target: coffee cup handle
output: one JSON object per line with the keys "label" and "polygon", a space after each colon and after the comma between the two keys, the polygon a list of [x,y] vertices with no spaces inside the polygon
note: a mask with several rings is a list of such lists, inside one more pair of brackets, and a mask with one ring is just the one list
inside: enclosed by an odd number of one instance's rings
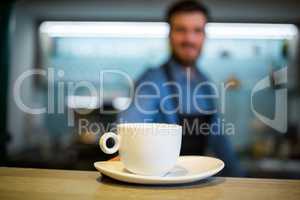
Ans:
{"label": "coffee cup handle", "polygon": [[[102,151],[107,154],[112,154],[118,151],[119,147],[119,139],[117,135],[115,133],[111,132],[106,132],[108,133],[104,133],[101,137],[99,141],[99,145]],[[110,139],[110,138],[114,140],[114,144],[113,147],[107,147],[107,140]]]}

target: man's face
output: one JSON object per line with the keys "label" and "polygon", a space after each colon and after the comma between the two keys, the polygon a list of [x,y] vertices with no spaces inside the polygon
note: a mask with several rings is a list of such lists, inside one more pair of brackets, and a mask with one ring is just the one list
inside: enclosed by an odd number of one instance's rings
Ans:
{"label": "man's face", "polygon": [[198,57],[201,52],[205,37],[205,31],[206,17],[202,13],[196,12],[181,12],[183,13],[178,13],[171,17],[170,23],[171,27],[169,38],[172,51],[173,55],[184,65],[193,65],[196,61]]}

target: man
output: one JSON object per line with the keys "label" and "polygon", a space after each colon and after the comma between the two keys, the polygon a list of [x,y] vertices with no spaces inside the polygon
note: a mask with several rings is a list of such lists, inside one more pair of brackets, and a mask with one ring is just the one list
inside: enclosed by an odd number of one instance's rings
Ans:
{"label": "man", "polygon": [[205,26],[207,22],[209,14],[205,6],[196,1],[187,0],[185,1],[180,1],[171,6],[167,14],[167,20],[170,26],[169,39],[171,50],[171,55],[169,60],[159,68],[148,70],[136,83],[135,97],[133,102],[128,109],[119,115],[119,121],[124,122],[149,122],[172,123],[182,124],[184,133],[183,137],[181,155],[201,155],[206,153],[210,150],[218,157],[225,161],[224,175],[233,176],[241,175],[229,139],[224,134],[220,133],[220,128],[216,127],[209,129],[210,125],[217,121],[219,117],[217,113],[217,105],[211,97],[215,95],[214,87],[210,86],[208,78],[197,68],[197,61],[202,49],[205,38]]}

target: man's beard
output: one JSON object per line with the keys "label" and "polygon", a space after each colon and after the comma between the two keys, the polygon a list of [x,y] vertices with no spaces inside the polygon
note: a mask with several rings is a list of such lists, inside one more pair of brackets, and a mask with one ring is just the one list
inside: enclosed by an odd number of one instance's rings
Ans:
{"label": "man's beard", "polygon": [[181,48],[187,47],[197,49],[197,56],[193,59],[186,59],[179,56],[173,48],[172,51],[172,56],[176,61],[182,65],[187,67],[191,66],[195,66],[198,59],[201,53],[201,49],[203,48],[198,49],[198,48],[194,46],[196,45],[187,42],[183,42],[182,44],[181,42]]}
{"label": "man's beard", "polygon": [[196,66],[197,61],[199,57],[200,53],[198,55],[195,59],[191,60],[183,59],[178,56],[177,55],[174,51],[173,51],[171,55],[174,60],[183,66],[188,67]]}

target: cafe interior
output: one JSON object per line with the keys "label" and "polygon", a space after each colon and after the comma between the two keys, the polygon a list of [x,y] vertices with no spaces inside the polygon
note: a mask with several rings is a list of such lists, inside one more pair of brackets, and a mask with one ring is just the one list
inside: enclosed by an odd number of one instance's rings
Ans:
{"label": "cafe interior", "polygon": [[[100,136],[118,123],[118,113],[126,109],[129,99],[129,79],[137,81],[145,71],[158,67],[166,61],[171,53],[168,38],[169,26],[165,19],[165,11],[175,1],[171,0],[112,0],[108,1],[92,0],[42,0],[14,0],[0,3],[0,65],[0,95],[0,138],[1,166],[13,167],[76,170],[96,170],[92,164],[96,161],[107,161],[118,154],[108,155],[102,152],[98,143]],[[223,104],[225,118],[220,123],[224,130],[229,123],[234,124],[234,134],[228,136],[246,177],[255,178],[300,179],[300,62],[299,55],[300,1],[290,0],[230,0],[226,1],[204,0],[202,2],[209,8],[211,16],[206,26],[206,41],[200,57],[197,62],[200,70],[218,85],[229,84],[226,88]],[[284,84],[278,85],[277,72],[286,72]],[[264,88],[255,86],[263,80],[267,83]],[[97,92],[93,93],[89,88],[95,88]],[[112,71],[123,72],[117,74]]]}

